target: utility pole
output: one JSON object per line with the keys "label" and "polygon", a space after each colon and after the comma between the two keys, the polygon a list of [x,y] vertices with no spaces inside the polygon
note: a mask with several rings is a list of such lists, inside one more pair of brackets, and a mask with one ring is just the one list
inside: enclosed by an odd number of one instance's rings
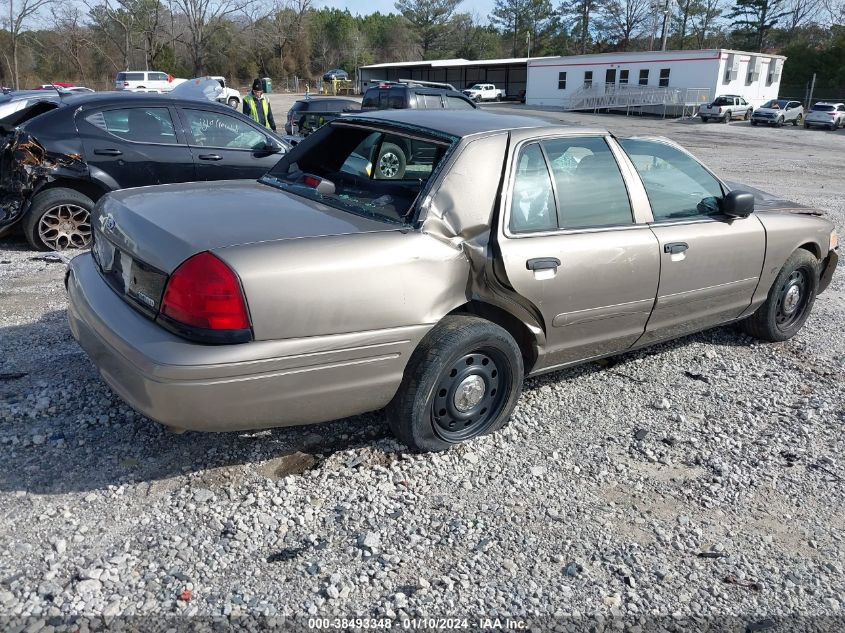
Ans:
{"label": "utility pole", "polygon": [[808,109],[812,107],[812,101],[815,83],[816,81],[816,73],[813,74],[809,89],[809,94],[807,100],[807,107]]}
{"label": "utility pole", "polygon": [[527,49],[527,58],[530,59],[531,55],[531,35],[530,31],[526,31]]}
{"label": "utility pole", "polygon": [[668,27],[669,5],[669,0],[666,0],[663,12],[664,14],[662,30],[662,35],[661,52],[666,50],[668,34]]}

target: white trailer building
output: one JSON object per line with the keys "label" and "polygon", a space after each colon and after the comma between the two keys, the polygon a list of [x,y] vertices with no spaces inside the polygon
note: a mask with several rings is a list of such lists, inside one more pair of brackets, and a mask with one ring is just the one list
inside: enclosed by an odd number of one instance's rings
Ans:
{"label": "white trailer building", "polygon": [[783,65],[786,58],[782,56],[722,49],[632,52],[569,56],[532,60],[528,62],[526,101],[529,105],[556,106],[571,110],[632,109],[678,114],[693,112],[698,105],[724,94],[741,96],[755,107],[772,98],[777,98]]}

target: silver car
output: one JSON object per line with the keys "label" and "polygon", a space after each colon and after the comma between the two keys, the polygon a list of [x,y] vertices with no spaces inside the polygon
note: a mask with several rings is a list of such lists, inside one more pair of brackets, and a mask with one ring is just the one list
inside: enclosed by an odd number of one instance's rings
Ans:
{"label": "silver car", "polygon": [[772,99],[761,106],[754,111],[751,118],[751,125],[755,126],[759,124],[764,124],[772,126],[781,127],[786,123],[790,123],[794,126],[800,125],[803,121],[804,113],[803,105],[799,101],[782,99]]}
{"label": "silver car", "polygon": [[[416,450],[440,450],[504,426],[518,400],[524,378],[728,323],[740,321],[747,332],[763,340],[782,341],[799,331],[836,267],[838,242],[831,223],[811,210],[763,196],[741,191],[720,180],[682,148],[662,138],[617,139],[604,130],[557,126],[533,118],[477,112],[399,110],[343,117],[326,124],[288,153],[260,180],[168,185],[119,191],[106,195],[94,210],[94,251],[72,259],[67,281],[71,330],[116,393],[145,415],[177,429],[224,431],[313,423],[385,408],[391,427],[402,442]],[[388,178],[372,167],[386,144],[412,149],[403,174]]]}
{"label": "silver car", "polygon": [[804,122],[804,128],[817,127],[825,127],[831,130],[835,130],[840,127],[845,125],[845,104],[837,102],[820,102],[813,105]]}

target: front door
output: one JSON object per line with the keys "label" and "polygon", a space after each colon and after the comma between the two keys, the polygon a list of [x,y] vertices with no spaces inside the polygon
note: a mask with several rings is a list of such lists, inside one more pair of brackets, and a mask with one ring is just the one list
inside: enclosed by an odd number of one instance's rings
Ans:
{"label": "front door", "polygon": [[507,284],[534,304],[543,319],[547,342],[546,354],[536,369],[558,366],[625,350],[641,337],[654,303],[659,277],[659,259],[657,239],[647,224],[635,222],[625,183],[606,138],[599,136],[527,140],[518,147],[511,170],[511,184],[498,243]]}
{"label": "front door", "polygon": [[620,143],[631,159],[641,178],[650,202],[654,219],[652,229],[659,243],[661,263],[660,282],[656,304],[640,344],[673,338],[735,319],[749,306],[760,277],[765,255],[765,231],[756,216],[732,220],[720,214],[718,202],[725,192],[718,180],[686,152],[664,142],[624,138]]}
{"label": "front door", "polygon": [[203,110],[199,104],[196,108],[180,107],[179,111],[182,116],[189,144],[193,153],[197,168],[198,180],[256,179],[262,176],[280,160],[282,154],[267,149],[267,139],[269,131],[254,124],[245,117],[213,110]]}
{"label": "front door", "polygon": [[105,183],[112,189],[192,181],[196,179],[192,155],[179,131],[174,125],[173,111],[169,107],[157,106],[134,106],[83,111],[77,117],[77,126],[85,153],[85,157],[93,179]]}

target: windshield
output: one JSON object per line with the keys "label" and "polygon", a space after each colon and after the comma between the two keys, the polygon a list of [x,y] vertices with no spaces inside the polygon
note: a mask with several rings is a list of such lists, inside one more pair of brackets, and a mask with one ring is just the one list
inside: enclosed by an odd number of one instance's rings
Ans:
{"label": "windshield", "polygon": [[483,85],[479,84],[475,84],[469,89],[474,90],[481,90],[483,89]]}
{"label": "windshield", "polygon": [[775,100],[777,99],[768,101],[761,106],[762,108],[775,109],[785,109],[788,102],[785,100]]}
{"label": "windshield", "polygon": [[306,141],[298,145],[259,181],[286,191],[348,212],[396,224],[409,225],[413,220],[413,210],[415,201],[451,146],[451,142],[440,139],[413,137],[394,131],[377,131],[352,125],[332,125],[324,125]]}
{"label": "windshield", "polygon": [[813,111],[824,112],[831,112],[835,110],[835,106],[831,105],[821,104],[815,104],[812,108]]}

